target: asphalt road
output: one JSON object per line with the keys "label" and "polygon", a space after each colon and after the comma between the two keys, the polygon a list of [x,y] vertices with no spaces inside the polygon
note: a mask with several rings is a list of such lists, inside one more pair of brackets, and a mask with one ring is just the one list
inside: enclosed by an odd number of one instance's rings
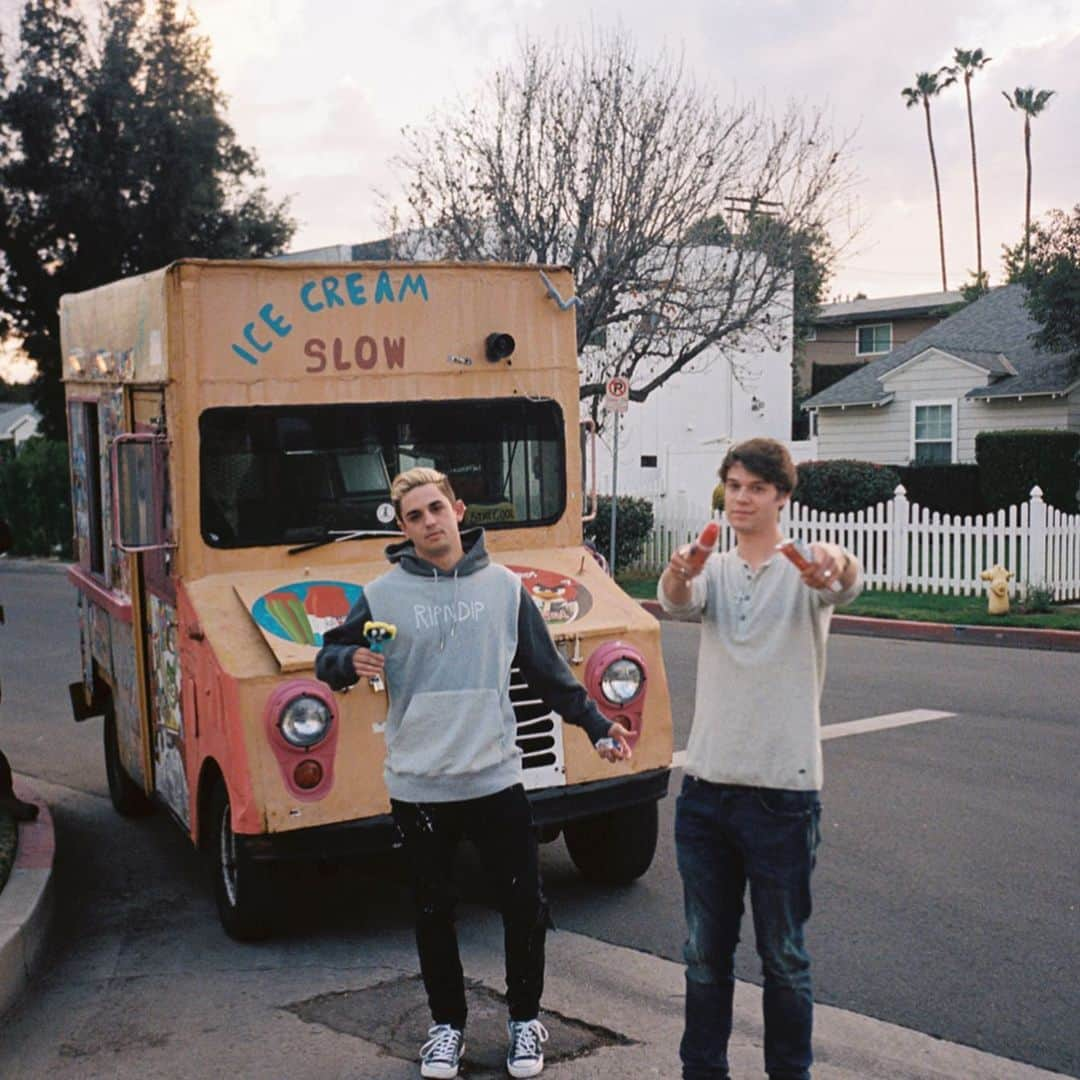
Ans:
{"label": "asphalt road", "polygon": [[[809,934],[819,1000],[1070,1075],[1080,1074],[1076,989],[1078,873],[1077,716],[1080,658],[1067,654],[841,637],[833,639],[824,709],[826,724],[918,708],[954,712],[953,718],[826,741],[823,840],[815,882],[815,912]],[[207,978],[258,978],[259,952],[223,946],[199,860],[163,816],[140,822],[120,821],[106,805],[99,722],[76,725],[69,720],[66,686],[79,672],[73,589],[54,571],[22,571],[0,562],[0,595],[9,623],[0,629],[0,744],[18,770],[45,783],[57,817],[60,891],[52,973],[37,992],[64,1009],[82,970],[88,982],[106,960],[123,968],[123,956],[161,954],[163,962],[203,968]],[[633,887],[598,892],[576,876],[561,841],[544,848],[544,871],[557,925],[676,960],[681,955],[683,922],[671,834],[674,799],[662,804],[661,845],[651,871]],[[399,930],[401,887],[392,866],[376,863],[324,879],[313,873],[290,882],[296,927],[286,943],[308,964],[308,948],[332,966],[338,941],[343,957],[379,928]],[[697,627],[664,624],[665,655],[673,694],[677,747],[684,747],[692,713]],[[739,975],[758,981],[751,939],[740,946]],[[103,1053],[88,1026],[85,1047],[74,1041],[69,1055]],[[124,1011],[120,987],[96,1013]],[[108,1075],[108,1058],[96,1057],[85,1075]],[[467,896],[475,875],[463,866]],[[112,1052],[123,1050],[123,1024]]]}

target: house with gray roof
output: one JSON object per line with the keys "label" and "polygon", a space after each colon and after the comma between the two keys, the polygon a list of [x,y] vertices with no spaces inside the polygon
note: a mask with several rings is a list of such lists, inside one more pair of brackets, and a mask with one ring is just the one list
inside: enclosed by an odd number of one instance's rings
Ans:
{"label": "house with gray roof", "polygon": [[875,360],[913,339],[946,318],[964,302],[961,292],[935,292],[879,298],[864,298],[822,305],[811,322],[808,336],[802,346],[798,372],[799,386],[811,393],[818,393],[859,367]]}
{"label": "house with gray roof", "polygon": [[1030,340],[1039,328],[1025,309],[1023,285],[1010,285],[996,289],[898,347],[809,398],[802,406],[816,417],[818,459],[852,458],[884,464],[933,463],[969,463],[975,461],[975,436],[981,431],[1029,428],[1080,430],[1080,356],[1039,351]]}
{"label": "house with gray roof", "polygon": [[24,442],[37,434],[41,417],[32,404],[16,404],[0,402],[0,457],[10,456],[19,449]]}

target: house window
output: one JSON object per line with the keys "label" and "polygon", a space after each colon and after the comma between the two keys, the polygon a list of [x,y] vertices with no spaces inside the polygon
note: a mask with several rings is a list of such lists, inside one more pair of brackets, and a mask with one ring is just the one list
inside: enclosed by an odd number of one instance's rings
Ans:
{"label": "house window", "polygon": [[953,405],[949,403],[914,405],[913,461],[917,464],[950,464],[954,459]]}
{"label": "house window", "polygon": [[654,468],[658,467],[658,460],[656,455],[641,455],[640,462],[640,467],[645,468]]}
{"label": "house window", "polygon": [[817,339],[817,328],[814,326],[809,326],[804,330],[803,340],[806,342],[815,342]]}
{"label": "house window", "polygon": [[885,323],[857,327],[857,356],[889,353],[892,348],[892,323]]}

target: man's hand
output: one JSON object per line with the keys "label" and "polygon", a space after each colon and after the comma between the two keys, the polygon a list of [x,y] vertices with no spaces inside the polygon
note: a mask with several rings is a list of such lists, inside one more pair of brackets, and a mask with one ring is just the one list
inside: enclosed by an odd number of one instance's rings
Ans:
{"label": "man's hand", "polygon": [[613,763],[622,760],[629,760],[632,756],[632,751],[628,739],[632,733],[618,722],[612,722],[608,730],[607,736],[598,741],[596,745],[597,752],[606,760]]}
{"label": "man's hand", "polygon": [[817,590],[836,587],[834,583],[839,583],[842,588],[847,588],[850,584],[850,561],[843,549],[834,544],[812,543],[810,549],[813,558],[809,567],[801,573],[801,579],[809,587]]}
{"label": "man's hand", "polygon": [[678,605],[688,603],[691,595],[690,582],[702,572],[704,565],[696,565],[688,558],[692,545],[688,544],[679,548],[673,553],[661,578],[661,588],[672,603]]}
{"label": "man's hand", "polygon": [[382,676],[385,666],[385,656],[365,647],[357,647],[353,653],[352,662],[353,669],[359,678],[370,678]]}

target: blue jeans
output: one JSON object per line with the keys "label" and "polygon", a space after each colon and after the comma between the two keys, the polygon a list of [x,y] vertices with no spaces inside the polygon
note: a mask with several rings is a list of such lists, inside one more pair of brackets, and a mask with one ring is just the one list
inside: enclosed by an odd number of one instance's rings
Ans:
{"label": "blue jeans", "polygon": [[803,928],[811,912],[810,879],[820,838],[820,804],[817,792],[770,789],[708,783],[687,775],[677,802],[675,834],[679,870],[683,880],[687,927],[685,1029],[680,1048],[684,1080],[726,1080],[728,1073],[727,1047],[731,1031],[734,984],[734,958],[744,906],[744,891],[749,883],[757,949],[762,962],[765,1069],[771,1080],[809,1080],[811,1063],[812,995],[809,958],[804,945]]}

